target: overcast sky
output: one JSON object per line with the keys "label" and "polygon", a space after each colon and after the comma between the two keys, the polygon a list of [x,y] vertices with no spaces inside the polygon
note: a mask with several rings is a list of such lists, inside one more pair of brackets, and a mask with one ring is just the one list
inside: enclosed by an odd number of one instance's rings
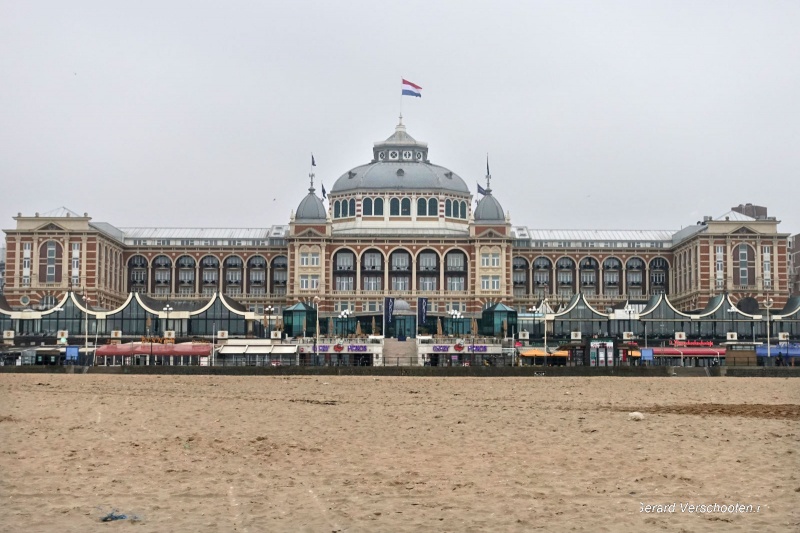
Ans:
{"label": "overcast sky", "polygon": [[316,173],[328,190],[342,173],[371,159],[372,144],[392,134],[401,106],[401,76],[423,86],[423,98],[402,98],[403,118],[411,135],[429,144],[431,160],[460,174],[472,189],[484,181],[486,152],[490,157],[493,191],[516,225],[544,228],[627,229],[677,229],[747,202],[768,206],[783,232],[800,233],[800,1],[620,2],[325,1],[235,2],[167,1],[112,2],[0,0],[0,228],[12,228],[17,211],[29,215],[63,206],[117,226],[209,227],[262,227],[285,223],[306,192],[311,151],[317,159]]}

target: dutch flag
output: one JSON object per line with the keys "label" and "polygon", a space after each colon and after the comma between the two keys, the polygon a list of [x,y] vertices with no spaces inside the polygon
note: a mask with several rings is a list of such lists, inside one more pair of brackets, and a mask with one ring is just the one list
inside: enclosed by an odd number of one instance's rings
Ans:
{"label": "dutch flag", "polygon": [[418,97],[421,97],[421,93],[422,89],[421,87],[409,81],[402,79],[402,95]]}

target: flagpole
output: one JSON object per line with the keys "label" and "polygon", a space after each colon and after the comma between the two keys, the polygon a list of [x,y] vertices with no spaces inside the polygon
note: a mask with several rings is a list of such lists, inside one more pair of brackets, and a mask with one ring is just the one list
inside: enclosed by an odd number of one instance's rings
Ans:
{"label": "flagpole", "polygon": [[400,110],[399,117],[400,115],[400,120],[402,120],[402,112],[403,92],[403,79],[401,76],[401,93],[400,106]]}

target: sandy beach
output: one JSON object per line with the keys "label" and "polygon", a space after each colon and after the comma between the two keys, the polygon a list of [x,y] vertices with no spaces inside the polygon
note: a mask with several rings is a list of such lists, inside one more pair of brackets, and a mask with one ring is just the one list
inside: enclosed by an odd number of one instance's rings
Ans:
{"label": "sandy beach", "polygon": [[[133,530],[145,532],[280,531],[336,532],[411,531],[637,531],[800,531],[800,380],[727,378],[490,378],[138,376],[106,375],[0,374],[0,532],[75,532]],[[129,518],[104,524],[99,520],[113,511]],[[629,420],[630,411],[642,412],[644,420]]]}

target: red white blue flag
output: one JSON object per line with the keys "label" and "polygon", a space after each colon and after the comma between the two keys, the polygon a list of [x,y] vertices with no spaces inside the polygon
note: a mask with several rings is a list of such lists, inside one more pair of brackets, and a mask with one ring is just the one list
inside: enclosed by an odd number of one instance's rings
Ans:
{"label": "red white blue flag", "polygon": [[402,78],[402,95],[418,97],[421,97],[422,88],[416,84]]}

